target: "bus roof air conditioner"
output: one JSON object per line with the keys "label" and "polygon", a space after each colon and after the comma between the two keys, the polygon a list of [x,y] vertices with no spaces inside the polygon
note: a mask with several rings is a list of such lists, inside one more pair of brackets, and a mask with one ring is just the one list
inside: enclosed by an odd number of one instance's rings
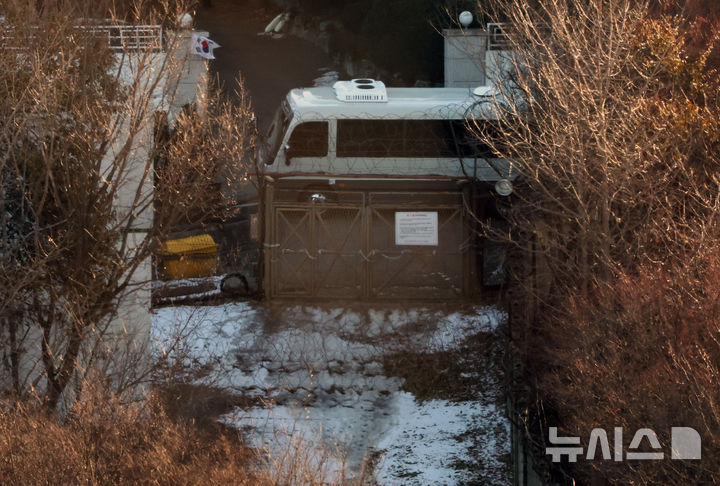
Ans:
{"label": "bus roof air conditioner", "polygon": [[384,102],[388,102],[387,90],[383,82],[365,78],[361,78],[348,81],[338,81],[332,85],[337,99],[344,102],[363,103]]}

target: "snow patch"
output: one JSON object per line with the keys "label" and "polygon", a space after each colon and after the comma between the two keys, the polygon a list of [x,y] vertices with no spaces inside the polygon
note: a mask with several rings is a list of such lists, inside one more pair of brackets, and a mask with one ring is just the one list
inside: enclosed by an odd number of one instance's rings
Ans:
{"label": "snow patch", "polygon": [[[341,308],[326,306],[289,306],[234,303],[199,307],[187,306],[159,308],[154,313],[152,338],[157,359],[177,360],[187,369],[186,379],[191,383],[220,387],[229,392],[257,398],[268,405],[234,410],[220,418],[223,423],[243,429],[254,445],[267,451],[272,460],[286,458],[300,441],[326,479],[342,472],[349,476],[358,475],[369,457],[379,458],[376,478],[380,484],[452,484],[468,480],[466,465],[479,463],[492,484],[507,483],[507,473],[499,459],[509,453],[508,424],[492,396],[483,396],[472,402],[428,401],[418,404],[410,393],[402,391],[403,378],[385,375],[383,358],[403,350],[420,353],[458,349],[467,338],[478,333],[492,333],[507,315],[493,307],[471,307],[449,312],[441,308]],[[283,459],[271,467],[284,468]],[[481,448],[474,437],[484,437]]]}
{"label": "snow patch", "polygon": [[[509,452],[509,425],[500,410],[492,404],[485,406],[475,402],[449,402],[445,400],[434,400],[418,403],[411,394],[403,392],[396,395],[394,406],[396,410],[391,426],[377,446],[383,458],[376,471],[376,479],[381,484],[410,484],[414,485],[466,483],[473,480],[457,465],[470,462],[483,464],[483,484],[503,484],[507,481],[503,474],[504,465],[499,459]],[[473,448],[475,435],[468,432],[474,429],[491,430],[496,432],[479,448]]]}

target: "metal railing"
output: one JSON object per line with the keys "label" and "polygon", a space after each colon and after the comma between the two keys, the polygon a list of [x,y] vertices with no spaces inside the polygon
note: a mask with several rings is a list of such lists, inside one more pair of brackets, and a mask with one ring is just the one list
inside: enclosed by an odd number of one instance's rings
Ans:
{"label": "metal railing", "polygon": [[506,24],[502,23],[487,23],[487,50],[506,50],[509,45],[509,40],[506,31]]}
{"label": "metal railing", "polygon": [[[98,25],[85,25],[74,25],[74,29],[96,37],[106,39],[110,49],[118,51],[130,51],[149,50],[160,51],[165,48],[163,27],[160,25],[122,25],[118,24]],[[11,26],[0,30],[0,45],[7,48],[7,41],[11,39],[15,38],[15,31]],[[35,36],[30,35],[31,38]]]}
{"label": "metal railing", "polygon": [[100,36],[106,37],[110,48],[114,50],[142,50],[150,48],[161,50],[163,47],[163,29],[161,25],[103,25],[93,26],[81,25],[74,28]]}

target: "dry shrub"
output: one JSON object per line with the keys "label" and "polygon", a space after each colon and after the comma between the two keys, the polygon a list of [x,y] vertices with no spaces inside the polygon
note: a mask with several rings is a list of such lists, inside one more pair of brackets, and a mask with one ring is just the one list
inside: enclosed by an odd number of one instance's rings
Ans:
{"label": "dry shrub", "polygon": [[[720,330],[717,325],[720,312],[720,255],[717,251],[703,257],[689,258],[687,263],[671,266],[659,264],[645,266],[633,274],[626,273],[609,282],[598,284],[589,297],[575,296],[569,299],[561,318],[544,323],[539,346],[546,351],[547,371],[541,374],[539,387],[544,399],[563,419],[566,435],[582,437],[585,444],[592,429],[599,426],[612,434],[612,427],[624,427],[625,445],[639,428],[651,428],[657,433],[665,454],[664,461],[585,461],[614,484],[716,484],[720,479]],[[672,427],[692,427],[700,433],[702,441],[702,461],[670,461],[669,435]],[[587,472],[578,467],[579,477],[587,479]]]}
{"label": "dry shrub", "polygon": [[[35,403],[7,401],[0,405],[0,482],[4,485],[61,484],[156,484],[211,485],[221,484],[244,485],[311,485],[362,484],[367,471],[358,480],[345,478],[344,464],[336,464],[331,453],[301,439],[301,434],[289,438],[287,446],[269,451],[253,449],[245,445],[239,431],[225,427],[205,416],[197,417],[187,410],[189,403],[182,409],[168,397],[177,395],[167,387],[145,401],[129,405],[109,393],[106,386],[87,383],[83,396],[64,417]],[[196,406],[209,407],[218,405],[201,400]],[[183,400],[199,400],[185,393]]]}
{"label": "dry shrub", "polygon": [[0,412],[0,430],[4,431],[0,439],[0,476],[5,484],[236,484],[270,484],[253,476],[248,470],[254,455],[238,440],[237,434],[218,429],[212,434],[191,425],[174,423],[156,406],[132,408],[122,407],[112,403],[85,402],[75,407],[62,424],[56,416],[26,405],[16,405]]}

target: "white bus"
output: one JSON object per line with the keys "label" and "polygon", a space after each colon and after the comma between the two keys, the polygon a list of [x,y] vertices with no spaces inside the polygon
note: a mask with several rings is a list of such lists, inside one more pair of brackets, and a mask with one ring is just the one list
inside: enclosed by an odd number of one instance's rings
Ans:
{"label": "white bus", "polygon": [[263,207],[264,291],[269,298],[400,300],[404,299],[441,300],[473,297],[485,285],[492,285],[497,253],[479,238],[477,218],[494,219],[494,201],[503,188],[511,188],[511,165],[498,157],[472,133],[471,124],[491,130],[496,126],[486,96],[490,96],[493,88],[388,88],[374,80],[360,79],[336,83],[333,87],[294,89],[287,95],[269,127],[266,142],[259,152],[260,166],[265,176]]}
{"label": "white bus", "polygon": [[491,129],[496,122],[489,104],[484,102],[494,89],[483,87],[472,90],[465,88],[386,88],[382,82],[369,79],[357,79],[350,81],[339,81],[332,87],[301,88],[290,91],[276,113],[266,135],[266,143],[258,153],[264,173],[284,177],[327,176],[413,178],[424,176],[452,178],[468,178],[488,182],[513,178],[507,161],[495,157],[489,147],[479,142],[469,127],[475,124]]}

